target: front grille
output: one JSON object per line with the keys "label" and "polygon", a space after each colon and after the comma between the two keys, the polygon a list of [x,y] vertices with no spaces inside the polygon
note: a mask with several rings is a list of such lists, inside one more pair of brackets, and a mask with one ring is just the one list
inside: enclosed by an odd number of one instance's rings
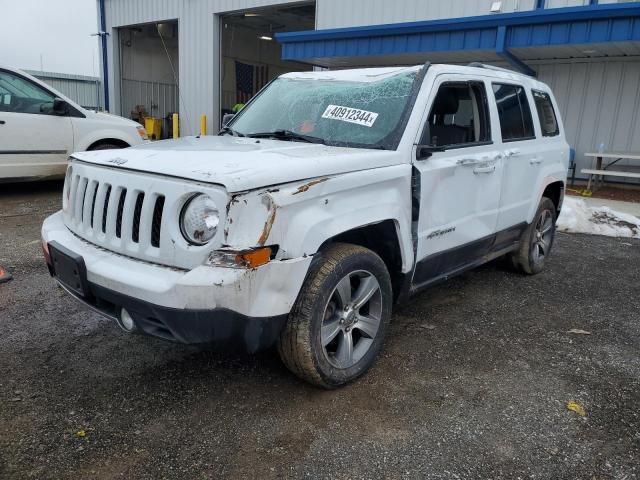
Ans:
{"label": "front grille", "polygon": [[[223,243],[224,229],[220,227],[215,238],[205,246],[199,247],[188,244],[181,234],[179,228],[179,216],[186,200],[199,192],[211,196],[219,207],[229,204],[229,196],[221,187],[167,177],[147,172],[137,172],[89,164],[81,161],[74,161],[64,189],[68,194],[63,214],[66,227],[78,237],[102,249],[128,257],[174,268],[189,270],[202,265],[213,250]],[[109,262],[100,264],[106,269]],[[221,218],[221,226],[226,221]]]}
{"label": "front grille", "polygon": [[81,229],[83,236],[89,239],[104,240],[95,243],[109,243],[109,239],[115,238],[124,241],[129,240],[138,246],[160,248],[161,244],[161,230],[163,209],[165,196],[155,192],[146,192],[120,185],[114,185],[78,175],[71,180],[71,191],[69,203],[69,216],[73,226]]}

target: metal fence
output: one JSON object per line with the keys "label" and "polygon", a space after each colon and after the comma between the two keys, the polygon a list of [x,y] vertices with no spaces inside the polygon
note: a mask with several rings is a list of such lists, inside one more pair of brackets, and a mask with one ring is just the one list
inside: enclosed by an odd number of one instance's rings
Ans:
{"label": "metal fence", "polygon": [[126,79],[122,79],[121,88],[121,115],[128,118],[137,105],[143,105],[149,115],[159,118],[165,118],[169,113],[178,112],[178,87],[174,84],[144,81]]}

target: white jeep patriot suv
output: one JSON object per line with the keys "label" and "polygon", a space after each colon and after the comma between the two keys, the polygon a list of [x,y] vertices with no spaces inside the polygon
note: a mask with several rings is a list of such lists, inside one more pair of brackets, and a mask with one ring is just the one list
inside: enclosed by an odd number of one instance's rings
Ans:
{"label": "white jeep patriot suv", "polygon": [[563,198],[569,152],[554,96],[545,84],[518,73],[478,64],[468,66],[428,65],[420,66],[284,74],[267,86],[215,136],[185,138],[119,150],[74,153],[66,175],[62,210],[45,220],[42,231],[44,253],[52,276],[71,294],[118,323],[122,328],[185,343],[210,343],[253,351],[276,345],[285,364],[302,379],[327,388],[338,387],[365,373],[380,352],[391,317],[392,305],[430,285],[505,254],[524,274],[540,273],[548,259]]}

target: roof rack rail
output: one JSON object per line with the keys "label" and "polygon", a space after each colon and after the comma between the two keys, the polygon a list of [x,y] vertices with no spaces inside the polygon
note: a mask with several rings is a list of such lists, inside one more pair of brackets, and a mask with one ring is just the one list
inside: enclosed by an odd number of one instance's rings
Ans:
{"label": "roof rack rail", "polygon": [[499,71],[509,73],[513,73],[522,75],[527,76],[531,76],[520,71],[514,70],[509,69],[486,64],[479,62],[472,62],[467,65],[467,66],[472,67],[489,69],[490,70]]}

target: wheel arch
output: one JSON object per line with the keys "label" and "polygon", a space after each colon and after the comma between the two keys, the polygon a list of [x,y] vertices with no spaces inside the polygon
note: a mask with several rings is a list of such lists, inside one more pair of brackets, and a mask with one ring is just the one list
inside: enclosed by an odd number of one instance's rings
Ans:
{"label": "wheel arch", "polygon": [[88,151],[93,150],[102,145],[116,145],[120,148],[126,148],[130,146],[126,141],[116,138],[103,138],[98,140],[97,140],[90,144],[87,148]]}
{"label": "wheel arch", "polygon": [[403,262],[399,228],[396,221],[388,219],[375,223],[356,227],[338,234],[326,239],[318,248],[319,252],[326,249],[331,245],[337,243],[346,243],[361,246],[370,250],[377,254],[384,262],[390,274],[394,296],[394,300],[399,295],[404,277],[402,270]]}
{"label": "wheel arch", "polygon": [[546,197],[550,199],[554,204],[556,208],[556,215],[560,214],[564,198],[565,190],[565,185],[563,181],[559,180],[547,184],[542,194],[542,197]]}

